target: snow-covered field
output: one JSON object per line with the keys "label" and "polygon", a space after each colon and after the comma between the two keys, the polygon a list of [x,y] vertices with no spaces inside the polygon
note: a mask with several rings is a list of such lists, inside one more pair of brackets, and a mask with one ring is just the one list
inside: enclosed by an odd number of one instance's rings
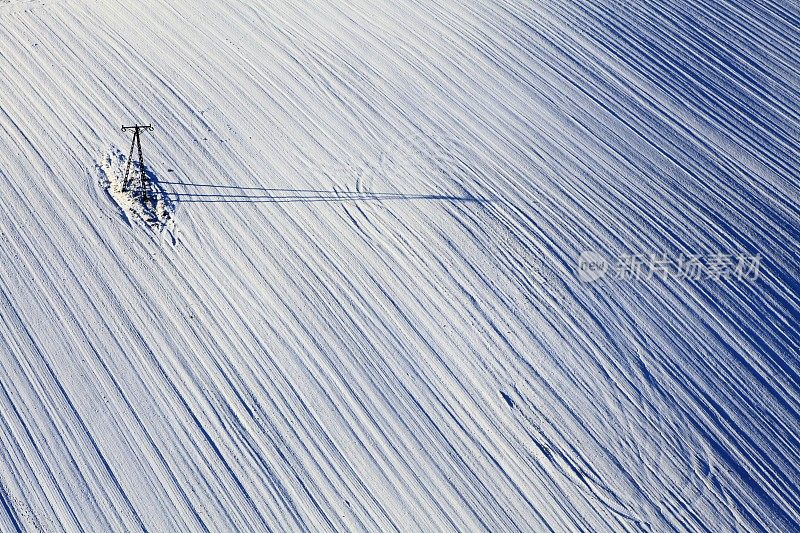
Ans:
{"label": "snow-covered field", "polygon": [[[800,160],[800,12],[795,0],[463,0],[41,0],[0,2],[0,531],[240,531],[295,530],[444,531],[797,530],[800,526]],[[142,138],[152,197],[145,207],[118,187],[132,137],[121,125],[154,124]]]}

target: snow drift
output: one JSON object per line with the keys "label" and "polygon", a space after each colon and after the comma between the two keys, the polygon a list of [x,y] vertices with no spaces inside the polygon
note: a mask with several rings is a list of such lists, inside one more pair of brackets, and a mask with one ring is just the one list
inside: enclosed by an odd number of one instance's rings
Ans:
{"label": "snow drift", "polygon": [[[0,1],[0,509],[0,530],[184,531],[347,530],[791,530],[800,527],[800,448],[798,200],[799,15],[793,2],[535,0],[307,1]],[[131,142],[119,127],[139,122],[157,128],[142,139],[149,171],[167,210],[131,218],[137,208],[107,192]],[[643,275],[615,270],[620,257],[703,258],[706,276]],[[710,258],[762,257],[758,277],[708,276]],[[579,258],[586,252],[608,261],[594,281],[583,280]]]}

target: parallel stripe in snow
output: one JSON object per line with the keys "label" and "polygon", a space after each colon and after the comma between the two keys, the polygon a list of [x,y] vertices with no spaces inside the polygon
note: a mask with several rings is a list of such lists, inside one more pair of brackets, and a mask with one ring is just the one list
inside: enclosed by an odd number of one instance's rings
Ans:
{"label": "parallel stripe in snow", "polygon": [[[443,530],[790,530],[800,527],[800,260],[800,157],[800,16],[793,1],[642,2],[478,0],[224,2],[0,1],[0,398],[0,529],[92,531]],[[575,271],[579,254],[588,249],[612,258],[622,253],[762,253],[765,268],[756,282],[651,280],[582,282]],[[127,148],[119,125],[138,121],[157,125],[144,139],[146,161],[176,206],[171,239],[124,217],[96,181],[95,164],[110,148]]]}

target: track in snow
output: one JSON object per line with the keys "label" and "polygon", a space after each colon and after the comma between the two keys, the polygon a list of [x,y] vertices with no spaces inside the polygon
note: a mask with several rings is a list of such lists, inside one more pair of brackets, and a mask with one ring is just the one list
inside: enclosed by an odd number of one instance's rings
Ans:
{"label": "track in snow", "polygon": [[[798,21],[792,2],[678,2],[512,1],[196,2],[0,2],[0,370],[0,530],[543,530],[791,530],[799,527],[798,244]],[[118,126],[131,121],[153,122],[158,129],[144,140],[147,160],[174,206],[174,247],[140,225],[124,223],[93,174],[98,152],[127,143]],[[764,268],[756,281],[580,280],[577,258],[588,249],[609,258],[625,254],[762,254]]]}

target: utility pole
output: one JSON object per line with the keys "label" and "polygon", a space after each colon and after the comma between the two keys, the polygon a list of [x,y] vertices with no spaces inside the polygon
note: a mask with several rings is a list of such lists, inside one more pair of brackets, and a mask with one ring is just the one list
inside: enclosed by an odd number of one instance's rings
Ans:
{"label": "utility pole", "polygon": [[145,169],[142,152],[140,131],[154,131],[153,125],[135,125],[133,126],[122,126],[122,132],[130,131],[134,131],[133,139],[127,163],[124,180],[123,179],[122,190],[125,191],[128,184],[131,162],[133,155],[134,147],[138,147],[138,152],[140,167],[140,189],[142,202],[146,201],[147,196],[146,191],[146,180]]}

